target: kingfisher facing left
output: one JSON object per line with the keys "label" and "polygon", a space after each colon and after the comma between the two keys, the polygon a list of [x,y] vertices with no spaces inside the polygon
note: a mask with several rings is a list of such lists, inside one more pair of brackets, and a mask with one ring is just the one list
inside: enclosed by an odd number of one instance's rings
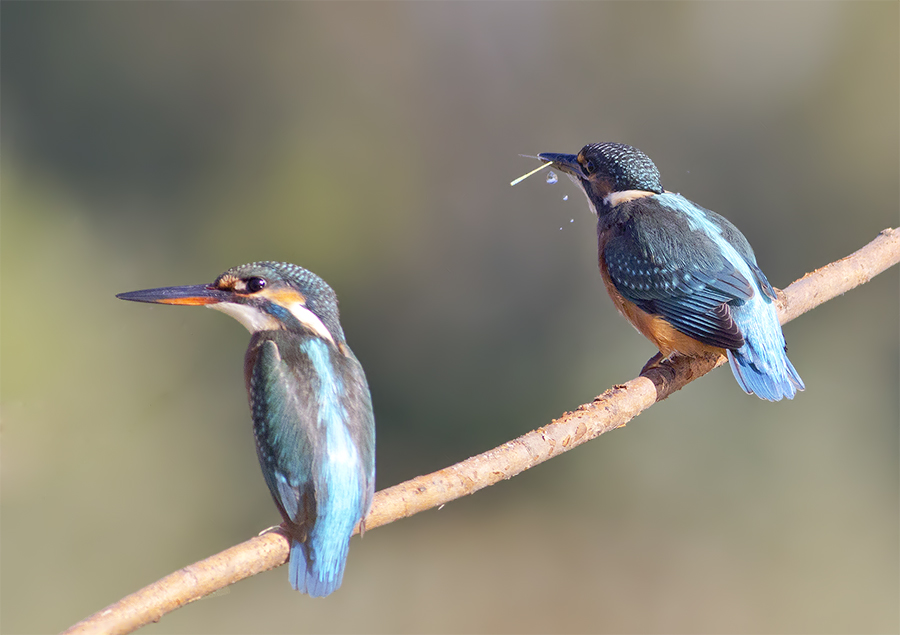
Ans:
{"label": "kingfisher facing left", "polygon": [[293,588],[315,597],[327,596],[340,586],[353,530],[369,512],[374,494],[375,452],[375,425],[369,388],[361,365],[347,345],[340,322],[336,294],[320,277],[298,266],[279,262],[257,262],[233,268],[220,275],[212,284],[151,289],[119,294],[117,298],[140,302],[206,306],[232,316],[252,333],[244,368],[258,456],[263,475],[291,536],[289,576]]}
{"label": "kingfisher facing left", "polygon": [[661,353],[647,363],[648,368],[675,354],[698,356],[710,352],[727,355],[736,380],[745,392],[773,401],[792,397],[805,386],[786,354],[784,338],[773,302],[777,295],[759,267],[747,240],[729,220],[674,193],[663,190],[658,170],[648,156],[633,146],[615,143],[586,144],[577,155],[542,153],[537,157],[566,173],[585,193],[592,210],[598,216],[599,267],[605,286],[617,309],[645,336],[657,346]]}

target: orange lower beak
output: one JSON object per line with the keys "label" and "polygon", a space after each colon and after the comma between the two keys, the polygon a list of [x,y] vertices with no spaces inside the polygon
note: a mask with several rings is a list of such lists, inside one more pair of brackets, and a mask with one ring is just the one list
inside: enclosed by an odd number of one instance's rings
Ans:
{"label": "orange lower beak", "polygon": [[157,288],[117,294],[117,298],[130,301],[182,305],[192,305],[192,306],[213,304],[225,301],[228,297],[228,293],[207,285],[192,285],[185,286]]}

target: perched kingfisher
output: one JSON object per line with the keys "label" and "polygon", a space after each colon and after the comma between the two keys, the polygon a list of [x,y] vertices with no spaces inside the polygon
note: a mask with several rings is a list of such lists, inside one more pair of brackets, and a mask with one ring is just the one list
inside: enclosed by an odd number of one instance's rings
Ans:
{"label": "perched kingfisher", "polygon": [[614,143],[586,144],[577,155],[542,153],[537,158],[556,166],[582,188],[598,220],[599,266],[605,286],[617,309],[661,351],[645,367],[652,367],[676,354],[696,356],[711,352],[726,353],[736,380],[745,392],[772,401],[792,397],[805,386],[786,354],[786,346],[773,301],[777,295],[758,266],[752,248],[738,229],[723,217],[661,187],[658,168],[643,152],[629,145]]}
{"label": "perched kingfisher", "polygon": [[375,448],[374,418],[369,388],[361,365],[348,346],[339,320],[337,297],[329,285],[312,272],[290,263],[256,262],[229,269],[208,285],[166,287],[119,294],[118,298],[132,301],[182,305],[201,305],[224,312],[238,320],[252,335],[245,359],[245,376],[259,461],[266,482],[291,536],[289,576],[293,588],[315,597],[327,596],[340,587],[352,532],[369,511],[374,496]]}

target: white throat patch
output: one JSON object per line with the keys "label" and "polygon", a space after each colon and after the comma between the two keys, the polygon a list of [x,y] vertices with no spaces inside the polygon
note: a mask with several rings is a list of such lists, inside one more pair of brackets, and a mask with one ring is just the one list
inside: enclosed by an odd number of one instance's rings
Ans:
{"label": "white throat patch", "polygon": [[[252,333],[263,331],[283,329],[283,324],[273,316],[258,308],[250,305],[224,302],[206,305],[207,307],[224,313],[233,317]],[[298,321],[313,332],[319,337],[336,345],[331,333],[321,320],[302,303],[298,301],[284,306]]]}
{"label": "white throat patch", "polygon": [[254,307],[247,305],[224,302],[206,305],[207,307],[224,313],[234,318],[252,333],[270,330],[277,330],[281,328],[280,322],[272,316]]}
{"label": "white throat patch", "polygon": [[321,320],[313,313],[301,302],[295,302],[285,307],[294,315],[299,322],[311,330],[323,339],[335,344],[334,340],[330,332]]}
{"label": "white throat patch", "polygon": [[656,195],[654,192],[641,190],[625,190],[627,191],[612,192],[605,197],[604,201],[608,206],[613,207],[626,202],[640,198]]}

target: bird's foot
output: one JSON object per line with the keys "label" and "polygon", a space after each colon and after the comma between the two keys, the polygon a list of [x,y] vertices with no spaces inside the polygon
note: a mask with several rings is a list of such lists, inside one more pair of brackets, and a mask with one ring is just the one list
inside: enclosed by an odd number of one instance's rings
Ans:
{"label": "bird's foot", "polygon": [[284,526],[279,524],[268,528],[263,530],[258,533],[258,536],[261,536],[265,534],[279,531],[283,533],[285,532]]}
{"label": "bird's foot", "polygon": [[647,362],[643,367],[640,374],[643,374],[647,371],[660,366],[661,365],[671,361],[678,353],[673,351],[669,355],[665,356],[660,352],[659,352],[647,361]]}
{"label": "bird's foot", "polygon": [[658,351],[658,353],[649,359],[645,364],[641,370],[640,374],[643,374],[650,369],[658,367],[664,360],[662,353]]}

